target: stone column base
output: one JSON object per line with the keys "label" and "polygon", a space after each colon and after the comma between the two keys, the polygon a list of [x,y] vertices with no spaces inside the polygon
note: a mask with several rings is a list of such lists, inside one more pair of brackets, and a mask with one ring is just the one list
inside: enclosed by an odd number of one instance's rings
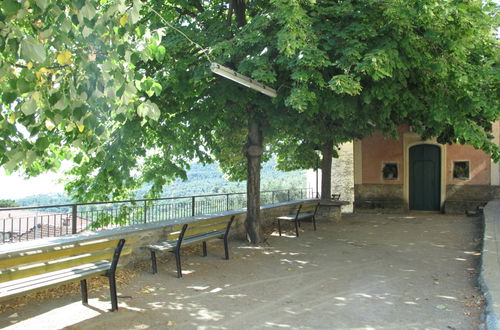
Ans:
{"label": "stone column base", "polygon": [[340,207],[338,206],[330,206],[320,205],[316,215],[316,220],[320,221],[321,222],[332,222],[339,223],[341,220],[341,214]]}
{"label": "stone column base", "polygon": [[316,220],[320,221],[328,222],[332,222],[339,223],[341,220],[341,206],[349,204],[349,202],[341,201],[321,201],[319,208],[316,215]]}

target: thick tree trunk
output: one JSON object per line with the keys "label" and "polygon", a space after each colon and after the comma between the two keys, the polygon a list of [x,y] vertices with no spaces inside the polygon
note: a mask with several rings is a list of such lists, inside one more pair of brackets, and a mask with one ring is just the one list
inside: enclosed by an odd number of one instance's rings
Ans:
{"label": "thick tree trunk", "polygon": [[246,25],[246,1],[248,0],[231,0],[229,3],[228,16],[227,20],[229,25],[230,24],[231,24],[233,12],[234,12],[236,19],[237,26],[240,27]]}
{"label": "thick tree trunk", "polygon": [[321,200],[331,200],[331,172],[333,152],[333,140],[330,139],[325,142],[322,147],[322,161],[321,168],[322,172],[321,191]]}
{"label": "thick tree trunk", "polygon": [[263,150],[263,139],[260,124],[253,111],[250,105],[249,110],[249,114],[248,137],[245,151],[247,159],[247,216],[245,224],[248,238],[252,243],[256,244],[262,242],[263,235],[262,235],[260,223],[260,181],[261,157]]}

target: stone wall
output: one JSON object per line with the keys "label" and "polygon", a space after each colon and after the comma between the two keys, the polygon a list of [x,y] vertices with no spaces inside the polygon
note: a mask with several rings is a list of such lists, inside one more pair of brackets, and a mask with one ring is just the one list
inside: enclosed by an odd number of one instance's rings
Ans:
{"label": "stone wall", "polygon": [[[230,240],[246,240],[246,233],[244,223],[246,216],[245,210],[237,210],[206,216],[199,216],[167,221],[136,225],[93,232],[84,232],[79,234],[67,236],[46,238],[38,240],[17,243],[0,245],[0,256],[3,254],[8,254],[9,250],[15,249],[17,251],[25,249],[28,250],[38,247],[65,244],[80,244],[88,240],[131,238],[128,242],[135,241],[127,246],[132,248],[132,253],[120,259],[120,263],[124,266],[141,261],[149,260],[149,253],[140,247],[164,239],[173,226],[183,223],[188,223],[220,216],[229,215],[235,215],[235,220],[230,232]],[[264,230],[268,232],[275,226],[274,220],[278,216],[292,214],[296,212],[297,208],[300,203],[317,203],[317,200],[297,200],[294,201],[262,206],[261,209],[262,225]],[[329,218],[325,218],[317,217],[318,221],[330,220]]]}
{"label": "stone wall", "polygon": [[356,212],[403,212],[407,207],[403,199],[403,184],[393,184],[389,185],[383,184],[355,184],[355,199],[354,208]]}
{"label": "stone wall", "polygon": [[485,205],[489,201],[496,198],[500,198],[500,186],[480,185],[447,185],[446,198],[444,205],[444,212],[454,214],[463,213],[466,211],[472,211]]}

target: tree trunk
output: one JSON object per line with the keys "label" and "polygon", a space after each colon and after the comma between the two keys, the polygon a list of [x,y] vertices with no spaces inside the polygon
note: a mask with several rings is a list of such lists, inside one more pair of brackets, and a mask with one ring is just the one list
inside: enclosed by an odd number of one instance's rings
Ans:
{"label": "tree trunk", "polygon": [[248,136],[245,151],[247,159],[247,216],[245,224],[248,238],[250,242],[256,244],[262,242],[263,235],[262,235],[260,223],[260,181],[261,157],[263,150],[263,137],[259,121],[250,105],[248,109],[249,113]]}
{"label": "tree trunk", "polygon": [[231,0],[229,4],[228,17],[228,23],[230,24],[232,20],[232,16],[233,12],[234,12],[236,19],[237,26],[240,27],[246,25],[246,0]]}
{"label": "tree trunk", "polygon": [[322,147],[322,161],[321,168],[322,172],[321,185],[321,200],[331,200],[331,172],[333,152],[333,140],[331,139],[325,142]]}

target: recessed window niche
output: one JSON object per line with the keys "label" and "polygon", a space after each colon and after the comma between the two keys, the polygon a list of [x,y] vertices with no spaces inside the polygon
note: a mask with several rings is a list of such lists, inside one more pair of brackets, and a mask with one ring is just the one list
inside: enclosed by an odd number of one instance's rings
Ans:
{"label": "recessed window niche", "polygon": [[458,180],[469,180],[470,178],[470,165],[469,161],[454,161],[453,164],[453,179]]}
{"label": "recessed window niche", "polygon": [[397,163],[384,163],[384,166],[382,170],[383,179],[386,180],[397,180],[398,178],[398,168]]}

